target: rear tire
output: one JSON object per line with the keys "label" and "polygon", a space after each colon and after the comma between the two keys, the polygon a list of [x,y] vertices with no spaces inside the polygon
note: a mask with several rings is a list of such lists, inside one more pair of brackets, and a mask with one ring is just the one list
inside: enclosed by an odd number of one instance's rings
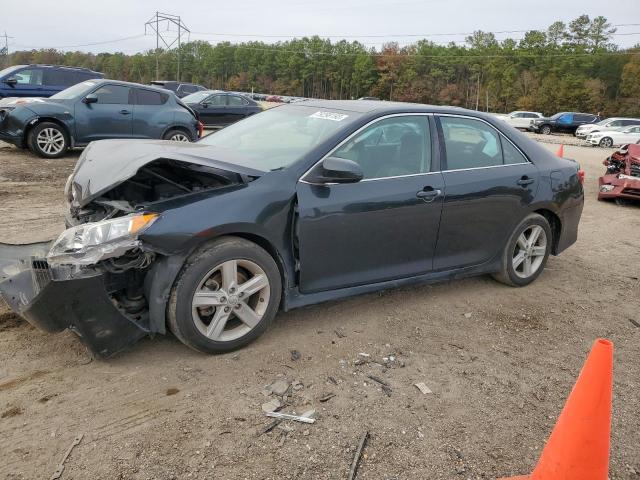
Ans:
{"label": "rear tire", "polygon": [[186,143],[193,142],[191,135],[185,131],[180,129],[172,129],[165,133],[163,137],[164,140],[168,140],[173,141]]}
{"label": "rear tire", "polygon": [[193,254],[187,261],[172,290],[168,307],[168,327],[182,343],[198,351],[211,354],[232,351],[248,344],[264,333],[272,322],[279,308],[282,287],[279,269],[270,254],[256,244],[237,237],[227,236],[214,241]]}
{"label": "rear tire", "polygon": [[35,154],[41,157],[50,159],[59,158],[65,155],[70,144],[69,137],[65,129],[56,123],[50,122],[43,122],[38,124],[30,130],[27,140],[27,144],[30,150]]}
{"label": "rear tire", "polygon": [[493,274],[493,278],[502,283],[516,287],[526,286],[534,281],[543,271],[550,253],[553,240],[551,228],[546,218],[533,212],[525,218],[514,230],[505,247],[502,259],[501,271]]}

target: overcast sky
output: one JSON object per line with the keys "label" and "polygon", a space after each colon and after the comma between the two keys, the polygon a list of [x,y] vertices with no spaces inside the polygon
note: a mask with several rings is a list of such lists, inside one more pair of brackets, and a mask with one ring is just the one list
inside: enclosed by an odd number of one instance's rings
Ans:
{"label": "overcast sky", "polygon": [[[463,33],[477,30],[492,31],[544,29],[556,20],[568,22],[581,14],[604,15],[614,24],[640,24],[640,0],[364,0],[273,0],[269,1],[249,0],[216,1],[198,0],[119,0],[97,1],[62,0],[32,0],[28,2],[0,0],[0,36],[5,32],[14,38],[9,40],[10,50],[47,47],[97,52],[116,51],[131,53],[155,47],[155,37],[151,32],[145,37],[144,25],[157,10],[182,16],[182,20],[192,32],[191,39],[207,40],[213,43],[225,40],[236,42],[255,40],[273,42],[297,36],[317,34],[326,37],[357,39],[366,44],[377,46],[383,41],[397,40],[402,44],[409,43],[416,38],[392,35],[433,35],[426,37],[436,42],[463,41],[464,35],[434,35],[445,33]],[[615,42],[624,47],[640,44],[640,34],[614,36]],[[640,33],[639,25],[619,27],[619,33]],[[496,34],[497,39],[520,38],[522,34]],[[84,45],[124,38],[137,37],[117,42]],[[255,37],[251,35],[284,35],[277,38]]]}

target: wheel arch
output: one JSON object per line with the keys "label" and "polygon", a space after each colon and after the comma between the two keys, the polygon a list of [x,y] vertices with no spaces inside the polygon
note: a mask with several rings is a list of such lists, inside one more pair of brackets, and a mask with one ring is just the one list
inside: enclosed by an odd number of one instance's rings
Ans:
{"label": "wheel arch", "polygon": [[28,147],[28,139],[31,131],[38,125],[44,122],[49,122],[54,123],[58,125],[63,128],[68,137],[69,141],[69,147],[72,148],[75,146],[75,139],[72,133],[71,127],[64,122],[57,118],[48,116],[39,116],[27,123],[23,137],[23,147]]}
{"label": "wheel arch", "polygon": [[548,222],[550,226],[552,233],[552,246],[551,253],[557,256],[559,240],[561,236],[562,230],[562,223],[560,218],[555,212],[550,209],[546,208],[540,208],[532,212],[539,214],[545,218]]}
{"label": "wheel arch", "polygon": [[178,130],[184,132],[194,141],[193,132],[191,132],[189,128],[183,125],[179,124],[174,124],[164,129],[161,136],[161,139],[164,139],[165,136],[169,131],[174,130]]}

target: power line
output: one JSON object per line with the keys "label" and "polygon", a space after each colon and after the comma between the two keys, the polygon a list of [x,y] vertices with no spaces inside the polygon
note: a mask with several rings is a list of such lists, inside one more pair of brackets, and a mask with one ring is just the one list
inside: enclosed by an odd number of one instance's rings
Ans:
{"label": "power line", "polygon": [[138,35],[118,38],[116,39],[101,41],[82,44],[69,45],[55,46],[32,46],[28,45],[16,44],[14,46],[22,48],[45,49],[59,49],[74,48],[92,46],[114,43],[135,39],[141,38],[146,36],[146,34],[142,34]]}

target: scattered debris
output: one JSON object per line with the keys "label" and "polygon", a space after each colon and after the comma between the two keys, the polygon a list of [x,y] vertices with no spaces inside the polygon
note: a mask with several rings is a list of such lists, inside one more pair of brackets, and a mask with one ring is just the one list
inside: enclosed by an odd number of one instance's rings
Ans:
{"label": "scattered debris", "polygon": [[383,386],[390,387],[390,385],[385,381],[373,375],[367,375],[368,378],[379,384]]}
{"label": "scattered debris", "polygon": [[431,389],[430,390],[424,382],[420,382],[413,385],[418,388],[423,394],[431,394],[433,393]]}
{"label": "scattered debris", "polygon": [[371,356],[370,354],[364,353],[360,352],[362,353],[358,353],[358,356],[365,358],[370,358]]}
{"label": "scattered debris", "polygon": [[1,418],[9,418],[17,416],[23,414],[23,412],[22,408],[15,406],[16,407],[12,407],[5,411],[1,414]]}
{"label": "scattered debris", "polygon": [[472,313],[470,312],[466,312],[465,314],[464,312],[464,317],[468,319],[472,317]]}
{"label": "scattered debris", "polygon": [[268,390],[273,394],[279,396],[283,396],[288,392],[290,385],[289,383],[283,380],[277,380],[268,387]]}
{"label": "scattered debris", "polygon": [[369,433],[367,430],[363,435],[361,439],[358,447],[355,453],[353,461],[351,467],[348,479],[351,480],[355,480],[361,457],[367,441],[369,437]]}
{"label": "scattered debris", "polygon": [[315,419],[308,416],[303,416],[305,415],[300,416],[282,413],[274,412],[268,412],[265,414],[269,417],[285,420],[291,420],[311,424],[315,423]]}
{"label": "scattered debris", "polygon": [[302,356],[301,357],[301,353],[297,350],[293,349],[295,350],[291,350],[291,360],[294,361],[300,360]]}
{"label": "scattered debris", "polygon": [[635,326],[639,328],[640,328],[640,323],[639,323],[636,321],[632,319],[629,319],[630,322]]}
{"label": "scattered debris", "polygon": [[341,330],[337,329],[335,329],[334,332],[338,338],[345,338],[346,336]]}
{"label": "scattered debris", "polygon": [[391,387],[388,383],[381,379],[373,375],[368,375],[367,377],[377,383],[381,385],[382,390],[387,396],[391,396],[392,391]]}
{"label": "scattered debris", "polygon": [[76,437],[71,445],[66,452],[58,466],[56,470],[51,477],[51,480],[55,480],[59,479],[62,475],[65,467],[65,463],[74,448],[79,445],[83,438],[85,434],[81,434]]}
{"label": "scattered debris", "polygon": [[319,402],[324,403],[337,395],[333,393],[330,393],[325,395],[319,399]]}
{"label": "scattered debris", "polygon": [[280,400],[276,398],[274,398],[267,402],[263,404],[262,403],[262,408],[263,412],[267,413],[271,413],[276,411],[277,410],[282,407],[282,404]]}
{"label": "scattered debris", "polygon": [[274,420],[262,430],[261,434],[265,434],[271,431],[276,427],[282,422],[282,419],[277,419],[275,420]]}
{"label": "scattered debris", "polygon": [[168,388],[166,391],[166,395],[169,396],[175,395],[176,394],[180,392],[181,391],[177,388],[173,387],[172,388]]}
{"label": "scattered debris", "polygon": [[295,391],[303,390],[304,386],[301,382],[297,381],[294,381],[292,384],[292,389]]}
{"label": "scattered debris", "polygon": [[338,383],[336,379],[334,377],[330,376],[328,377],[328,381],[334,384],[334,385],[338,385]]}

